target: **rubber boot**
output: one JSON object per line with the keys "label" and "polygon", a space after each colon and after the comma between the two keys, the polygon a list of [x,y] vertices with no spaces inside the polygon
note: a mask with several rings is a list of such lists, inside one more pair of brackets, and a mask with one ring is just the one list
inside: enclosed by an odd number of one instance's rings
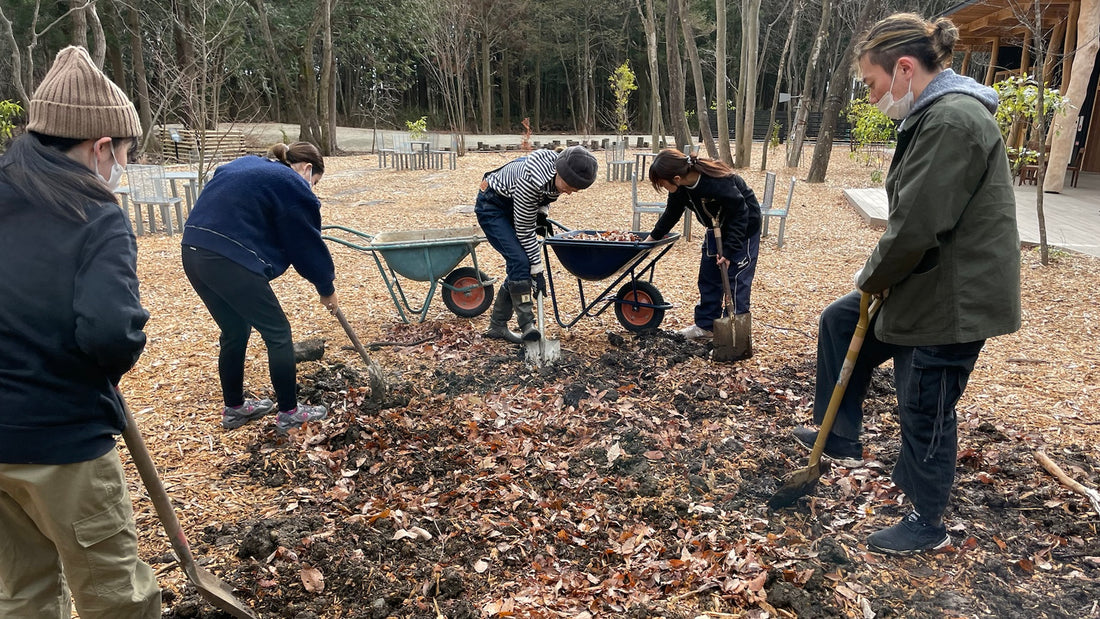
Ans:
{"label": "rubber boot", "polygon": [[742,314],[734,314],[733,318],[734,336],[733,352],[734,356],[734,360],[746,359],[753,356],[751,337],[751,313],[747,312]]}
{"label": "rubber boot", "polygon": [[508,328],[508,322],[513,314],[512,299],[508,288],[503,285],[498,289],[490,318],[489,328],[484,334],[485,338],[502,339],[514,344],[520,344],[524,341],[519,335]]}
{"label": "rubber boot", "polygon": [[535,324],[533,297],[533,282],[529,280],[510,282],[509,287],[512,304],[517,317],[522,340],[528,342],[537,341],[542,337]]}

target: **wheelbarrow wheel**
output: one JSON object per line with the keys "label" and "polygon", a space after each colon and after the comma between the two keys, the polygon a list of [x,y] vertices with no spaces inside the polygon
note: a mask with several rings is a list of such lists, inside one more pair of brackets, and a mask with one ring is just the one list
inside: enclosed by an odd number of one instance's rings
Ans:
{"label": "wheelbarrow wheel", "polygon": [[651,283],[644,281],[637,280],[623,286],[616,295],[615,312],[618,320],[628,331],[639,332],[656,329],[664,319],[665,309],[633,304],[637,303],[655,305],[664,305],[664,300],[658,289]]}
{"label": "wheelbarrow wheel", "polygon": [[[458,316],[468,318],[476,317],[484,313],[492,304],[494,291],[492,284],[484,284],[480,283],[490,280],[486,274],[471,267],[461,267],[454,270],[446,276],[442,293],[443,300],[448,309]],[[466,287],[470,289],[463,292]]]}

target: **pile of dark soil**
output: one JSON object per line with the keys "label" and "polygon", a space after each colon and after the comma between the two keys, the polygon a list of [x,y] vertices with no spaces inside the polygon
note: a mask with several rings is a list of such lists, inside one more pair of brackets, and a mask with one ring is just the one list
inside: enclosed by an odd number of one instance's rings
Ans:
{"label": "pile of dark soil", "polygon": [[[935,555],[898,559],[867,553],[865,534],[897,521],[909,509],[888,478],[899,444],[890,370],[877,373],[867,404],[865,439],[869,464],[857,469],[835,469],[824,476],[814,496],[776,513],[765,505],[787,473],[805,465],[806,453],[789,439],[790,428],[808,420],[813,384],[812,361],[756,372],[707,361],[707,347],[664,332],[613,335],[588,352],[565,349],[562,361],[550,368],[529,368],[518,350],[454,325],[433,335],[428,324],[401,327],[409,342],[432,334],[431,341],[394,354],[408,365],[389,371],[390,390],[379,402],[371,399],[364,371],[324,360],[300,366],[303,396],[332,407],[329,419],[282,438],[265,429],[225,474],[279,491],[277,506],[235,522],[222,522],[192,535],[197,556],[220,558],[207,567],[238,588],[238,595],[264,617],[315,618],[554,616],[607,617],[783,616],[788,617],[1095,617],[1100,560],[1095,513],[1036,466],[1027,438],[983,421],[960,418],[960,468],[948,520],[954,545]],[[1051,455],[1084,479],[1098,479],[1100,463],[1092,447],[1070,445]],[[167,600],[165,618],[220,617],[188,588]]]}

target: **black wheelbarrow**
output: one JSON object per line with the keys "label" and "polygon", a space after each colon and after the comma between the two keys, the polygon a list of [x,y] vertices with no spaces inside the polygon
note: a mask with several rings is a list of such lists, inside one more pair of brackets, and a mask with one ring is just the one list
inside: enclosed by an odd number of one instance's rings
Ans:
{"label": "black wheelbarrow", "polygon": [[[635,233],[614,233],[592,230],[571,230],[550,219],[550,224],[564,231],[545,238],[543,245],[544,260],[549,268],[549,253],[551,249],[564,269],[576,278],[581,308],[576,316],[563,319],[557,299],[557,289],[550,268],[546,269],[548,294],[552,302],[556,322],[563,328],[569,328],[586,316],[594,317],[600,315],[610,306],[614,306],[616,318],[625,329],[634,332],[656,329],[663,320],[665,312],[673,306],[665,302],[660,292],[652,282],[656,264],[671,248],[680,235],[672,232],[659,240],[642,240],[646,235]],[[585,294],[585,283],[608,280],[612,280],[602,291],[593,297]],[[626,236],[629,240],[607,240],[612,233],[618,238]]]}
{"label": "black wheelbarrow", "polygon": [[[442,287],[442,297],[447,308],[456,315],[468,318],[479,316],[489,308],[493,301],[495,278],[490,278],[479,269],[475,247],[486,238],[479,227],[387,232],[372,235],[344,226],[322,226],[322,231],[337,230],[352,236],[354,240],[323,234],[322,238],[360,251],[369,252],[374,259],[402,321],[406,323],[410,322],[408,314],[417,316],[419,323],[424,321],[437,288]],[[410,281],[430,282],[428,291],[421,304],[414,306],[416,302],[411,302],[400,282],[401,276]],[[472,258],[473,266],[454,268],[468,256]]]}

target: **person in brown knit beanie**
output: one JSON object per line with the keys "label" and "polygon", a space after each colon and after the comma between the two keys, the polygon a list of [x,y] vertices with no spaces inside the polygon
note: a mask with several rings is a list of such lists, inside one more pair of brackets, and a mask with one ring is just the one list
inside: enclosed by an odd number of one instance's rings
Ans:
{"label": "person in brown knit beanie", "polygon": [[61,51],[31,99],[27,132],[16,139],[0,161],[0,350],[0,496],[0,617],[69,618],[74,601],[80,618],[159,618],[162,598],[152,569],[139,559],[132,505],[115,440],[127,423],[117,385],[142,352],[146,339],[142,330],[149,316],[139,301],[135,241],[130,224],[111,192],[142,129],[132,102],[94,65],[84,48],[69,47]]}

